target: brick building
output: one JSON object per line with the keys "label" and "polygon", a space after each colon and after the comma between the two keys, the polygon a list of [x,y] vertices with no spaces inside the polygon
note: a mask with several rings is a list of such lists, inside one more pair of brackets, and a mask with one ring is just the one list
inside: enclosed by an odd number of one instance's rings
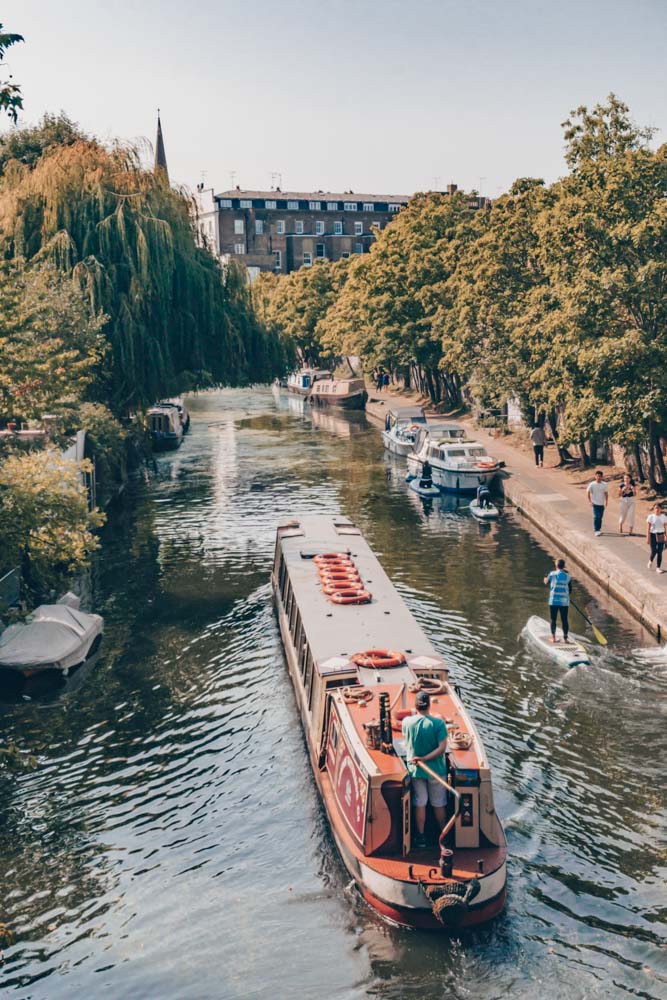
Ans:
{"label": "brick building", "polygon": [[[252,279],[261,271],[288,273],[303,266],[310,266],[319,259],[338,260],[368,251],[379,229],[383,229],[408,202],[409,195],[375,195],[347,193],[265,191],[243,190],[238,187],[218,194],[200,185],[197,190],[198,224],[202,240],[225,261],[236,257],[248,267]],[[479,207],[487,201],[471,196],[471,207]],[[453,194],[458,188],[452,183],[444,193]]]}

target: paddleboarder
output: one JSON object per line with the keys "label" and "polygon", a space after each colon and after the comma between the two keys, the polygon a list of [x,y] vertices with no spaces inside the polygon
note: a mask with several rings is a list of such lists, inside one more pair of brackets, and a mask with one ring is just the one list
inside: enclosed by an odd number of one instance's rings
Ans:
{"label": "paddleboarder", "polygon": [[422,466],[421,478],[419,484],[421,488],[431,489],[432,485],[432,467],[429,461],[425,460]]}
{"label": "paddleboarder", "polygon": [[477,489],[477,500],[479,508],[490,508],[492,504],[491,501],[491,493],[486,483],[481,483]]}
{"label": "paddleboarder", "polygon": [[557,620],[560,613],[564,642],[568,642],[569,626],[568,618],[570,601],[570,594],[572,585],[570,576],[565,569],[565,560],[559,557],[556,561],[556,569],[550,572],[544,579],[544,584],[550,586],[549,601],[551,640],[553,643],[557,642],[556,635]]}

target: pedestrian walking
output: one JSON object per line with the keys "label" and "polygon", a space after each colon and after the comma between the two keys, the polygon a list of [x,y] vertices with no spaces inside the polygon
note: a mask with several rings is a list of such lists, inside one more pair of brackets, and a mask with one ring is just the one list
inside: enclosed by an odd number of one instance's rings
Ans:
{"label": "pedestrian walking", "polygon": [[650,547],[650,558],[648,564],[649,569],[653,569],[653,560],[656,559],[656,572],[661,574],[666,572],[662,568],[662,556],[665,543],[667,528],[667,516],[663,512],[663,507],[661,503],[656,503],[651,514],[647,516],[647,543]]}
{"label": "pedestrian walking", "polygon": [[546,435],[544,429],[539,424],[535,424],[530,433],[530,438],[533,445],[535,460],[535,465],[539,467],[543,467],[544,448],[546,444]]}
{"label": "pedestrian walking", "polygon": [[602,523],[605,509],[608,503],[608,486],[603,480],[603,474],[601,470],[596,470],[594,480],[587,486],[587,495],[590,503],[593,509],[594,531],[596,536],[602,535]]}
{"label": "pedestrian walking", "polygon": [[544,579],[544,584],[550,586],[549,599],[551,642],[557,642],[556,635],[557,620],[560,613],[564,642],[568,642],[569,628],[568,617],[569,613],[570,595],[572,584],[570,575],[565,571],[565,560],[561,558],[555,562],[556,569],[550,572]]}
{"label": "pedestrian walking", "polygon": [[376,383],[376,387],[377,391],[382,391],[384,383],[384,372],[381,366],[377,372]]}
{"label": "pedestrian walking", "polygon": [[384,372],[383,377],[383,386],[388,389],[390,382],[390,378],[389,374],[390,373]]}
{"label": "pedestrian walking", "polygon": [[623,477],[623,481],[619,488],[620,505],[619,528],[619,532],[623,534],[623,527],[626,520],[629,522],[629,535],[632,535],[634,527],[635,509],[635,482],[627,472]]}

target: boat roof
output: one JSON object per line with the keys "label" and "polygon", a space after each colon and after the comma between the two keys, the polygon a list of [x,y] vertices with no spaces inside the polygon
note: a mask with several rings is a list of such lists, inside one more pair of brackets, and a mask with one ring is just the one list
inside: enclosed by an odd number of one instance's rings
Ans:
{"label": "boat roof", "polygon": [[[307,638],[314,659],[325,671],[329,660],[332,670],[341,669],[353,654],[373,648],[396,649],[410,654],[410,665],[415,665],[411,655],[435,659],[440,666],[443,662],[401,598],[358,528],[346,518],[327,515],[307,515],[281,526],[282,550]],[[332,603],[321,590],[318,568],[312,557],[329,552],[350,553],[365,587],[373,596],[369,604],[343,606]]]}
{"label": "boat roof", "polygon": [[406,407],[393,407],[389,408],[389,413],[399,419],[425,419],[424,407]]}

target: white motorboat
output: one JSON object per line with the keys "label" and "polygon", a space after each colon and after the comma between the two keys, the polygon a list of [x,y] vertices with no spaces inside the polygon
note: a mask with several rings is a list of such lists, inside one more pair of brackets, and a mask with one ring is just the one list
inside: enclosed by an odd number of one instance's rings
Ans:
{"label": "white motorboat", "polygon": [[499,508],[492,504],[488,506],[480,506],[478,500],[474,499],[470,504],[470,510],[474,517],[481,521],[490,521],[498,519],[500,512]]}
{"label": "white motorboat", "polygon": [[78,598],[68,594],[59,603],[39,606],[25,622],[9,625],[0,636],[0,669],[18,672],[27,677],[49,670],[57,670],[66,676],[70,669],[82,663],[95,652],[101,641],[103,629],[103,620],[99,615],[80,612]]}
{"label": "white motorboat", "polygon": [[385,421],[385,428],[382,434],[385,447],[390,453],[406,457],[413,449],[419,430],[426,425],[427,419],[422,407],[393,407],[388,410]]}
{"label": "white motorboat", "polygon": [[419,475],[425,461],[428,460],[432,468],[433,481],[441,490],[462,494],[474,494],[481,483],[490,485],[500,469],[500,465],[497,460],[488,454],[481,443],[466,439],[465,429],[457,425],[442,424],[428,427],[418,433],[414,449],[408,456],[408,468],[411,474]]}
{"label": "white motorboat", "polygon": [[558,628],[556,632],[556,643],[552,642],[549,622],[538,616],[531,616],[524,628],[523,633],[526,637],[530,641],[545,654],[562,665],[569,668],[590,663],[590,659],[580,636],[570,633],[568,637],[568,642],[564,642],[562,630]]}

